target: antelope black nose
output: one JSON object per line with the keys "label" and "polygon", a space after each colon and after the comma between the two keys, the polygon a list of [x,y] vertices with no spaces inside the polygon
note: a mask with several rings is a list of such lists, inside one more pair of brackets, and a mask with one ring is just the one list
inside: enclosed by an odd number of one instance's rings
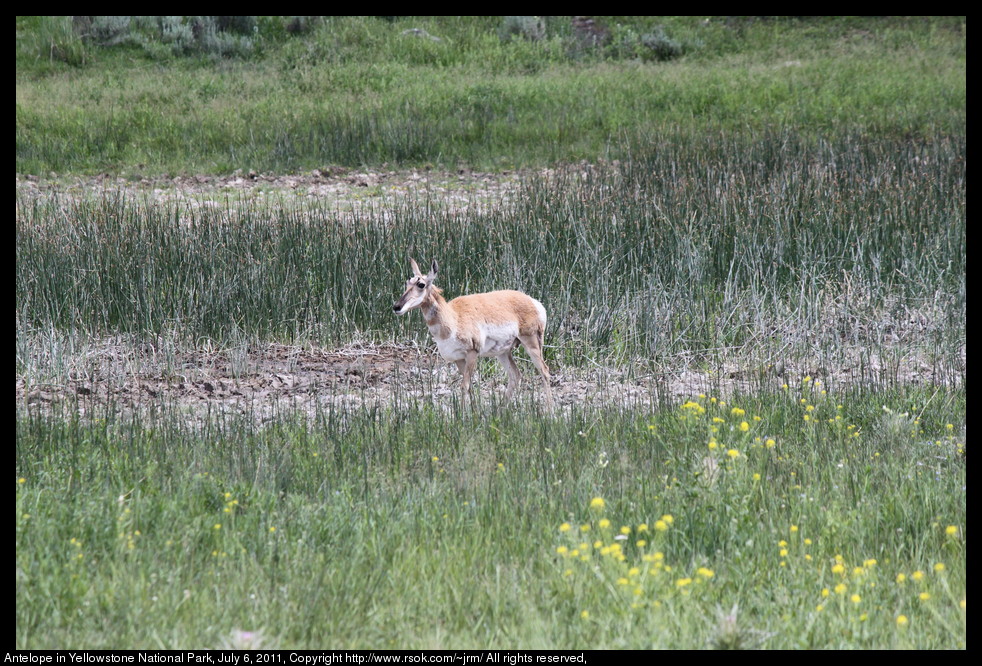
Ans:
{"label": "antelope black nose", "polygon": [[399,304],[397,303],[395,304],[394,304],[392,309],[393,309],[394,312],[398,312],[400,309]]}

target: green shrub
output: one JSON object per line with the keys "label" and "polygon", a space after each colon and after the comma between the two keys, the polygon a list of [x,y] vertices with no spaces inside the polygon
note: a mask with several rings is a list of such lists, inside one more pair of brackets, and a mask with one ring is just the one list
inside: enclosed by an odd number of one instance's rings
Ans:
{"label": "green shrub", "polygon": [[639,59],[643,61],[667,61],[678,57],[684,54],[686,49],[681,42],[670,37],[663,26],[657,24],[650,32],[639,33],[635,27],[619,25],[612,30],[612,40],[606,51],[608,56],[615,59]]}
{"label": "green shrub", "polygon": [[544,19],[539,16],[505,16],[499,35],[502,41],[507,42],[517,36],[530,41],[539,41],[545,38],[546,34],[546,27]]}
{"label": "green shrub", "polygon": [[37,16],[35,24],[18,36],[18,52],[26,57],[47,62],[61,62],[74,66],[84,65],[87,59],[87,50],[77,31],[73,18],[80,19],[85,17],[55,16]]}
{"label": "green shrub", "polygon": [[258,30],[257,18],[253,16],[93,16],[84,18],[88,28],[81,35],[86,41],[101,47],[110,47],[129,44],[138,47],[153,58],[188,55],[205,55],[225,57],[248,57],[255,51],[253,39]]}

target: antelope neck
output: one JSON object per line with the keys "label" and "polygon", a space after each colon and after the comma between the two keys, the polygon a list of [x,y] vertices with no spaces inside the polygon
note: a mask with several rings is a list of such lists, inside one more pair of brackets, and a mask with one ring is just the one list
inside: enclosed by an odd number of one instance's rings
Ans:
{"label": "antelope neck", "polygon": [[423,303],[421,308],[424,320],[432,335],[437,339],[444,339],[449,337],[451,331],[448,320],[451,313],[445,300],[438,293],[432,293]]}

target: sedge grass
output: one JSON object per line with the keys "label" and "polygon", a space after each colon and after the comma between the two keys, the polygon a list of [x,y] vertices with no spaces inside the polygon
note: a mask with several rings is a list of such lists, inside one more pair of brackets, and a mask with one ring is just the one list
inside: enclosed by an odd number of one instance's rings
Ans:
{"label": "sedge grass", "polygon": [[558,362],[575,366],[587,360],[624,365],[669,360],[699,367],[718,367],[724,357],[761,367],[818,363],[826,375],[850,367],[853,378],[890,384],[903,379],[896,360],[913,355],[934,382],[957,383],[963,379],[966,303],[965,141],[941,136],[927,142],[869,141],[854,135],[821,142],[785,133],[739,136],[720,134],[689,142],[650,142],[629,161],[530,175],[508,192],[480,193],[451,206],[428,193],[390,198],[384,190],[364,199],[343,201],[271,195],[188,205],[184,199],[165,200],[134,190],[106,190],[102,195],[50,196],[20,190],[17,199],[17,319],[22,338],[54,328],[96,337],[123,333],[225,342],[245,337],[339,345],[355,339],[424,341],[425,331],[414,321],[393,321],[389,307],[410,257],[441,260],[441,282],[451,295],[505,288],[522,289],[543,301],[549,313],[548,354]]}

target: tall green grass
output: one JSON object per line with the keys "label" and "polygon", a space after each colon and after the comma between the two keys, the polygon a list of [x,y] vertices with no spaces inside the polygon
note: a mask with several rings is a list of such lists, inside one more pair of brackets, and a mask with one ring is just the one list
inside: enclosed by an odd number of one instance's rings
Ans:
{"label": "tall green grass", "polygon": [[369,197],[346,208],[309,198],[239,199],[222,206],[191,206],[108,191],[101,197],[17,197],[17,321],[22,334],[56,328],[98,336],[119,332],[226,340],[242,336],[335,345],[366,338],[382,341],[426,338],[419,321],[394,319],[390,308],[408,269],[407,257],[441,262],[440,282],[450,295],[517,287],[544,301],[550,318],[547,340],[552,358],[575,365],[588,358],[618,364],[681,358],[712,364],[722,356],[752,358],[764,365],[806,357],[826,368],[858,365],[866,380],[889,379],[889,371],[873,371],[870,354],[912,353],[929,363],[933,382],[962,382],[966,296],[965,139],[941,137],[926,142],[869,140],[854,136],[816,141],[783,132],[735,137],[724,133],[689,141],[638,141],[631,161],[529,176],[511,196],[473,200],[466,210],[426,197]]}
{"label": "tall green grass", "polygon": [[[684,39],[704,45],[681,60],[662,64],[570,55],[561,33],[551,40],[501,42],[488,21],[404,18],[392,24],[365,17],[327,21],[313,34],[271,44],[257,60],[155,63],[137,58],[130,52],[104,56],[90,67],[41,75],[19,58],[16,92],[16,168],[21,173],[114,172],[133,174],[227,173],[236,169],[283,172],[334,165],[432,165],[499,169],[631,154],[623,135],[700,136],[707,130],[786,129],[816,136],[850,131],[876,137],[925,136],[960,132],[965,122],[966,84],[964,29],[958,21],[870,21],[863,27],[819,21],[814,23],[786,21],[733,25],[688,21],[669,27]],[[403,30],[421,26],[445,38],[440,42],[404,36]],[[624,20],[625,30],[640,34],[651,27]]]}
{"label": "tall green grass", "polygon": [[965,394],[915,390],[829,392],[811,380],[775,395],[705,398],[659,411],[571,408],[557,418],[522,408],[453,415],[426,404],[404,403],[373,410],[323,410],[310,420],[286,414],[259,428],[251,416],[211,414],[203,421],[189,421],[177,405],[134,411],[92,409],[85,417],[23,409],[18,415],[16,449],[16,641],[19,648],[231,647],[260,640],[267,647],[488,647],[640,648],[730,646],[781,648],[953,648],[966,646],[966,509],[964,447]]}

